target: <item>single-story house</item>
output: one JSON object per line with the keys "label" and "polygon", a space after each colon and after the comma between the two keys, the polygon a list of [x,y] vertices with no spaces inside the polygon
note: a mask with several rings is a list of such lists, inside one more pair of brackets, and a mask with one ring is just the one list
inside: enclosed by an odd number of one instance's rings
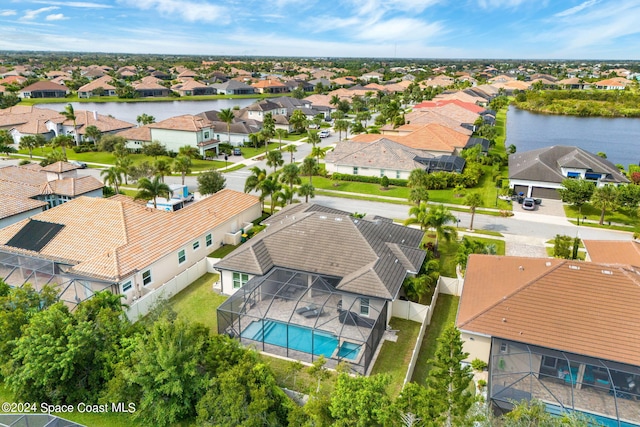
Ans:
{"label": "single-story house", "polygon": [[140,97],[164,97],[169,96],[170,91],[171,90],[161,84],[162,80],[156,78],[151,76],[146,76],[140,80],[132,83],[133,88],[137,92]]}
{"label": "single-story house", "polygon": [[347,360],[354,370],[363,374],[367,373],[392,313],[392,303],[397,300],[404,280],[407,276],[417,274],[425,258],[425,252],[420,247],[423,232],[417,229],[405,227],[384,219],[371,220],[355,218],[346,212],[313,204],[296,204],[287,207],[266,221],[267,228],[217,263],[215,267],[221,274],[221,291],[231,297],[218,308],[218,332],[237,337],[244,343],[255,346],[263,351],[289,358],[310,362],[322,355],[327,358],[329,367],[334,367],[342,360]]}
{"label": "single-story house", "polygon": [[562,188],[562,181],[567,178],[579,178],[591,181],[598,187],[610,184],[617,185],[629,183],[629,181],[614,164],[603,158],[578,147],[570,146],[552,146],[509,155],[509,174],[510,186],[516,194],[522,192],[528,197],[534,197],[554,199],[561,199],[557,189]]}
{"label": "single-story house", "polygon": [[64,98],[71,92],[67,87],[48,81],[38,81],[20,90],[17,96],[20,98]]}
{"label": "single-story house", "polygon": [[190,79],[172,86],[171,89],[176,92],[182,96],[186,96],[213,95],[217,93],[215,88],[207,85],[196,80]]}
{"label": "single-story house", "polygon": [[0,228],[4,227],[81,196],[102,198],[103,183],[91,176],[78,176],[77,171],[79,167],[67,162],[57,162],[44,167],[34,163],[22,166],[8,166],[0,168],[0,195],[3,201],[0,205]]}
{"label": "single-story house", "polygon": [[120,195],[108,198],[81,197],[0,229],[0,277],[11,286],[19,287],[29,282],[37,289],[48,283],[58,286],[60,299],[73,307],[78,303],[89,298],[97,291],[107,290],[124,296],[123,303],[130,303],[158,288],[205,257],[224,243],[228,235],[236,235],[253,220],[261,216],[261,204],[258,197],[226,189],[174,212],[150,209],[128,197]]}
{"label": "single-story house", "polygon": [[637,426],[640,419],[640,327],[640,311],[635,310],[635,303],[640,301],[640,277],[637,266],[594,263],[559,259],[471,255],[468,261],[456,322],[470,362],[476,358],[488,363],[488,398],[495,410],[510,411],[514,401],[536,399],[543,402],[549,412],[578,411],[595,418],[599,425]]}
{"label": "single-story house", "polygon": [[95,96],[116,96],[116,87],[112,84],[114,79],[110,76],[106,75],[96,79],[85,85],[79,88],[77,92],[79,98],[89,98]]}
{"label": "single-story house", "polygon": [[238,95],[255,94],[255,89],[251,86],[239,81],[232,79],[221,83],[218,83],[211,85],[217,92],[217,94],[228,95]]}

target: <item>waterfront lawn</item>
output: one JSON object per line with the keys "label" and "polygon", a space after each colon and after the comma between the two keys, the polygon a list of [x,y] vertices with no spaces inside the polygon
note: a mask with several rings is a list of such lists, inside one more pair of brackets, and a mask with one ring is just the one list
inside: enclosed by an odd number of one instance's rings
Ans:
{"label": "waterfront lawn", "polygon": [[390,323],[390,327],[397,331],[398,340],[396,342],[384,341],[381,349],[371,373],[374,374],[388,374],[391,378],[391,382],[387,387],[387,391],[390,396],[396,397],[402,389],[407,370],[417,338],[419,334],[421,323],[415,322],[409,320],[392,317]]}
{"label": "waterfront lawn", "polygon": [[459,297],[445,294],[439,294],[430,325],[427,328],[421,345],[417,363],[414,372],[412,381],[424,386],[431,366],[427,362],[434,357],[437,346],[437,340],[446,326],[455,322],[459,300]]}

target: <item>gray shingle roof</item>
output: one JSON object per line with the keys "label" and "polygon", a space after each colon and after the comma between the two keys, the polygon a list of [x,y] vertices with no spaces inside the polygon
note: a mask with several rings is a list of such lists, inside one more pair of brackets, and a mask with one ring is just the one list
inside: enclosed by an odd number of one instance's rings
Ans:
{"label": "gray shingle roof", "polygon": [[561,167],[570,168],[585,169],[589,172],[608,174],[606,181],[620,183],[628,183],[629,181],[618,169],[613,163],[594,154],[575,146],[552,146],[509,155],[509,178],[536,181],[561,183],[566,177],[561,172]]}
{"label": "gray shingle roof", "polygon": [[325,162],[342,165],[385,169],[410,171],[417,168],[425,168],[417,159],[426,156],[424,152],[420,150],[414,149],[382,137],[381,139],[370,143],[364,142],[349,141],[345,142],[338,142],[333,150],[328,152],[325,157]]}
{"label": "gray shingle roof", "polygon": [[313,204],[298,204],[284,210],[267,221],[270,225],[262,232],[215,265],[217,269],[239,271],[257,275],[265,275],[273,266],[332,276],[341,278],[336,288],[343,291],[391,300],[395,298],[408,272],[418,272],[426,254],[419,247],[423,235],[422,231],[385,221],[370,221],[351,217],[345,212]]}

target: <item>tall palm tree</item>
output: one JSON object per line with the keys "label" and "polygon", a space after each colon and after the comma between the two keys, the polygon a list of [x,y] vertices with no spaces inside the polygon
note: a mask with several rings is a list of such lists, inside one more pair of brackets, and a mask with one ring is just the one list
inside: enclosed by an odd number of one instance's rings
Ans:
{"label": "tall palm tree", "polygon": [[409,215],[411,216],[404,221],[404,225],[419,224],[422,231],[425,231],[428,226],[427,218],[429,210],[428,206],[426,202],[422,201],[418,206],[412,206],[409,210]]}
{"label": "tall palm tree", "polygon": [[85,132],[85,137],[86,137],[90,138],[93,142],[93,143],[97,145],[102,136],[102,133],[99,128],[93,125],[91,125],[86,127]]}
{"label": "tall palm tree", "polygon": [[160,160],[156,160],[154,164],[155,174],[156,175],[160,177],[162,182],[164,183],[165,182],[164,177],[168,175],[171,175],[172,171],[171,164],[167,161],[163,159],[158,159]]}
{"label": "tall palm tree", "polygon": [[334,130],[338,130],[339,134],[339,141],[342,141],[342,131],[347,131],[348,129],[349,123],[347,120],[341,119],[340,120],[336,120],[334,124]]}
{"label": "tall palm tree", "polygon": [[281,184],[273,177],[268,177],[259,184],[259,189],[261,193],[260,199],[262,200],[264,205],[264,201],[268,196],[270,199],[270,211],[272,215],[275,210],[276,199],[275,195],[281,188]]}
{"label": "tall palm tree", "polygon": [[26,135],[21,137],[19,144],[19,148],[25,150],[23,149],[27,149],[29,152],[30,159],[32,159],[32,152],[37,146],[37,141],[35,135]]}
{"label": "tall palm tree", "polygon": [[50,145],[53,147],[61,147],[62,149],[62,156],[66,162],[67,159],[66,148],[67,147],[73,142],[73,138],[71,136],[67,135],[60,135],[55,137],[50,140]]}
{"label": "tall palm tree", "polygon": [[278,137],[279,141],[279,150],[282,150],[282,139],[287,137],[288,136],[288,132],[286,129],[278,128],[276,129],[275,130],[275,136]]}
{"label": "tall palm tree", "polygon": [[471,219],[469,229],[473,231],[473,224],[476,211],[476,208],[482,205],[483,202],[482,197],[479,193],[469,193],[465,198],[463,203],[470,207]]}
{"label": "tall palm tree", "polygon": [[293,197],[295,195],[295,191],[288,187],[284,186],[277,192],[272,196],[276,200],[276,204],[282,207],[286,206],[287,204],[292,203]]}
{"label": "tall palm tree", "polygon": [[161,181],[160,176],[156,176],[151,180],[145,177],[141,178],[138,182],[138,191],[133,200],[140,200],[138,199],[148,200],[152,199],[154,208],[157,208],[157,197],[163,197],[170,198],[172,192],[167,184]]}
{"label": "tall palm tree", "polygon": [[261,144],[263,142],[264,136],[261,132],[255,132],[257,133],[252,133],[248,135],[249,141],[252,146],[257,149]]}
{"label": "tall palm tree", "polygon": [[116,166],[112,166],[112,167],[102,170],[100,174],[106,184],[110,186],[113,186],[116,194],[119,194],[119,186],[122,181],[122,173],[121,169]]}
{"label": "tall palm tree", "polygon": [[191,158],[199,158],[200,154],[197,148],[189,145],[186,145],[179,148],[179,153],[177,154],[187,156]]}
{"label": "tall palm tree", "polygon": [[599,225],[603,225],[605,213],[607,209],[615,210],[617,203],[617,187],[610,185],[605,185],[605,186],[596,188],[592,196],[591,201],[595,207],[601,209],[601,213],[599,223]]}
{"label": "tall palm tree", "polygon": [[228,138],[228,142],[230,145],[230,126],[233,122],[235,118],[235,116],[232,110],[233,109],[227,108],[229,109],[223,109],[218,113],[218,117],[221,121],[226,123],[227,125]]}
{"label": "tall palm tree", "polygon": [[263,122],[263,126],[261,130],[264,136],[265,140],[265,151],[268,151],[268,145],[271,139],[275,134],[275,121],[271,113],[264,114]]}
{"label": "tall palm tree", "polygon": [[429,227],[436,230],[435,250],[437,254],[439,241],[443,238],[448,241],[457,236],[456,228],[451,226],[447,226],[448,223],[457,223],[457,219],[448,208],[441,204],[429,209],[426,220]]}
{"label": "tall palm tree", "polygon": [[289,145],[285,147],[285,151],[289,152],[291,157],[290,158],[290,162],[293,163],[294,157],[294,153],[297,152],[297,148],[296,145],[292,144]]}
{"label": "tall palm tree", "polygon": [[115,165],[119,168],[123,175],[124,176],[125,184],[128,185],[128,181],[129,171],[133,165],[133,161],[130,157],[126,156],[122,156],[124,157],[117,157],[116,160]]}
{"label": "tall palm tree", "polygon": [[269,167],[273,167],[274,169],[274,174],[276,171],[277,167],[281,166],[285,163],[282,157],[282,153],[279,151],[267,151],[266,154],[266,165]]}
{"label": "tall palm tree", "polygon": [[290,189],[293,189],[293,186],[301,183],[300,172],[299,166],[293,163],[289,163],[282,168],[280,176],[280,180],[284,183],[288,184]]}
{"label": "tall palm tree", "polygon": [[61,115],[65,117],[67,120],[71,120],[73,122],[74,136],[74,140],[76,145],[79,145],[79,142],[77,130],[77,124],[76,122],[77,118],[73,107],[72,104],[68,104],[65,108],[61,113]]}
{"label": "tall palm tree", "polygon": [[312,184],[308,183],[303,183],[298,189],[298,194],[305,197],[305,203],[309,203],[308,202],[309,197],[314,198],[315,196],[315,190]]}
{"label": "tall palm tree", "polygon": [[309,177],[309,184],[312,184],[312,176],[317,172],[318,166],[316,161],[315,158],[311,157],[306,157],[303,161],[302,165],[300,169],[302,174],[310,176]]}
{"label": "tall palm tree", "polygon": [[[244,192],[248,193],[252,191],[259,191],[261,183],[267,178],[267,171],[258,167],[259,166],[255,166],[251,168],[250,167],[251,175],[247,177],[244,188]],[[264,200],[260,200],[262,201],[262,209],[264,212]]]}
{"label": "tall palm tree", "polygon": [[190,156],[184,155],[179,155],[174,159],[172,167],[174,172],[177,172],[181,174],[182,181],[182,185],[185,185],[185,176],[191,172],[192,161]]}

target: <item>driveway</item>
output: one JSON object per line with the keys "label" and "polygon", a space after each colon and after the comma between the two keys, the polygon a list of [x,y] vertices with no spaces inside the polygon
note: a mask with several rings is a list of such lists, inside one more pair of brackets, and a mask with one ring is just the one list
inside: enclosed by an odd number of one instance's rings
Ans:
{"label": "driveway", "polygon": [[565,212],[563,207],[563,203],[561,200],[547,199],[543,199],[541,205],[537,205],[535,210],[531,211],[523,210],[521,205],[514,201],[513,209],[515,213],[515,211],[520,211],[536,215],[546,215],[559,217],[566,218]]}

